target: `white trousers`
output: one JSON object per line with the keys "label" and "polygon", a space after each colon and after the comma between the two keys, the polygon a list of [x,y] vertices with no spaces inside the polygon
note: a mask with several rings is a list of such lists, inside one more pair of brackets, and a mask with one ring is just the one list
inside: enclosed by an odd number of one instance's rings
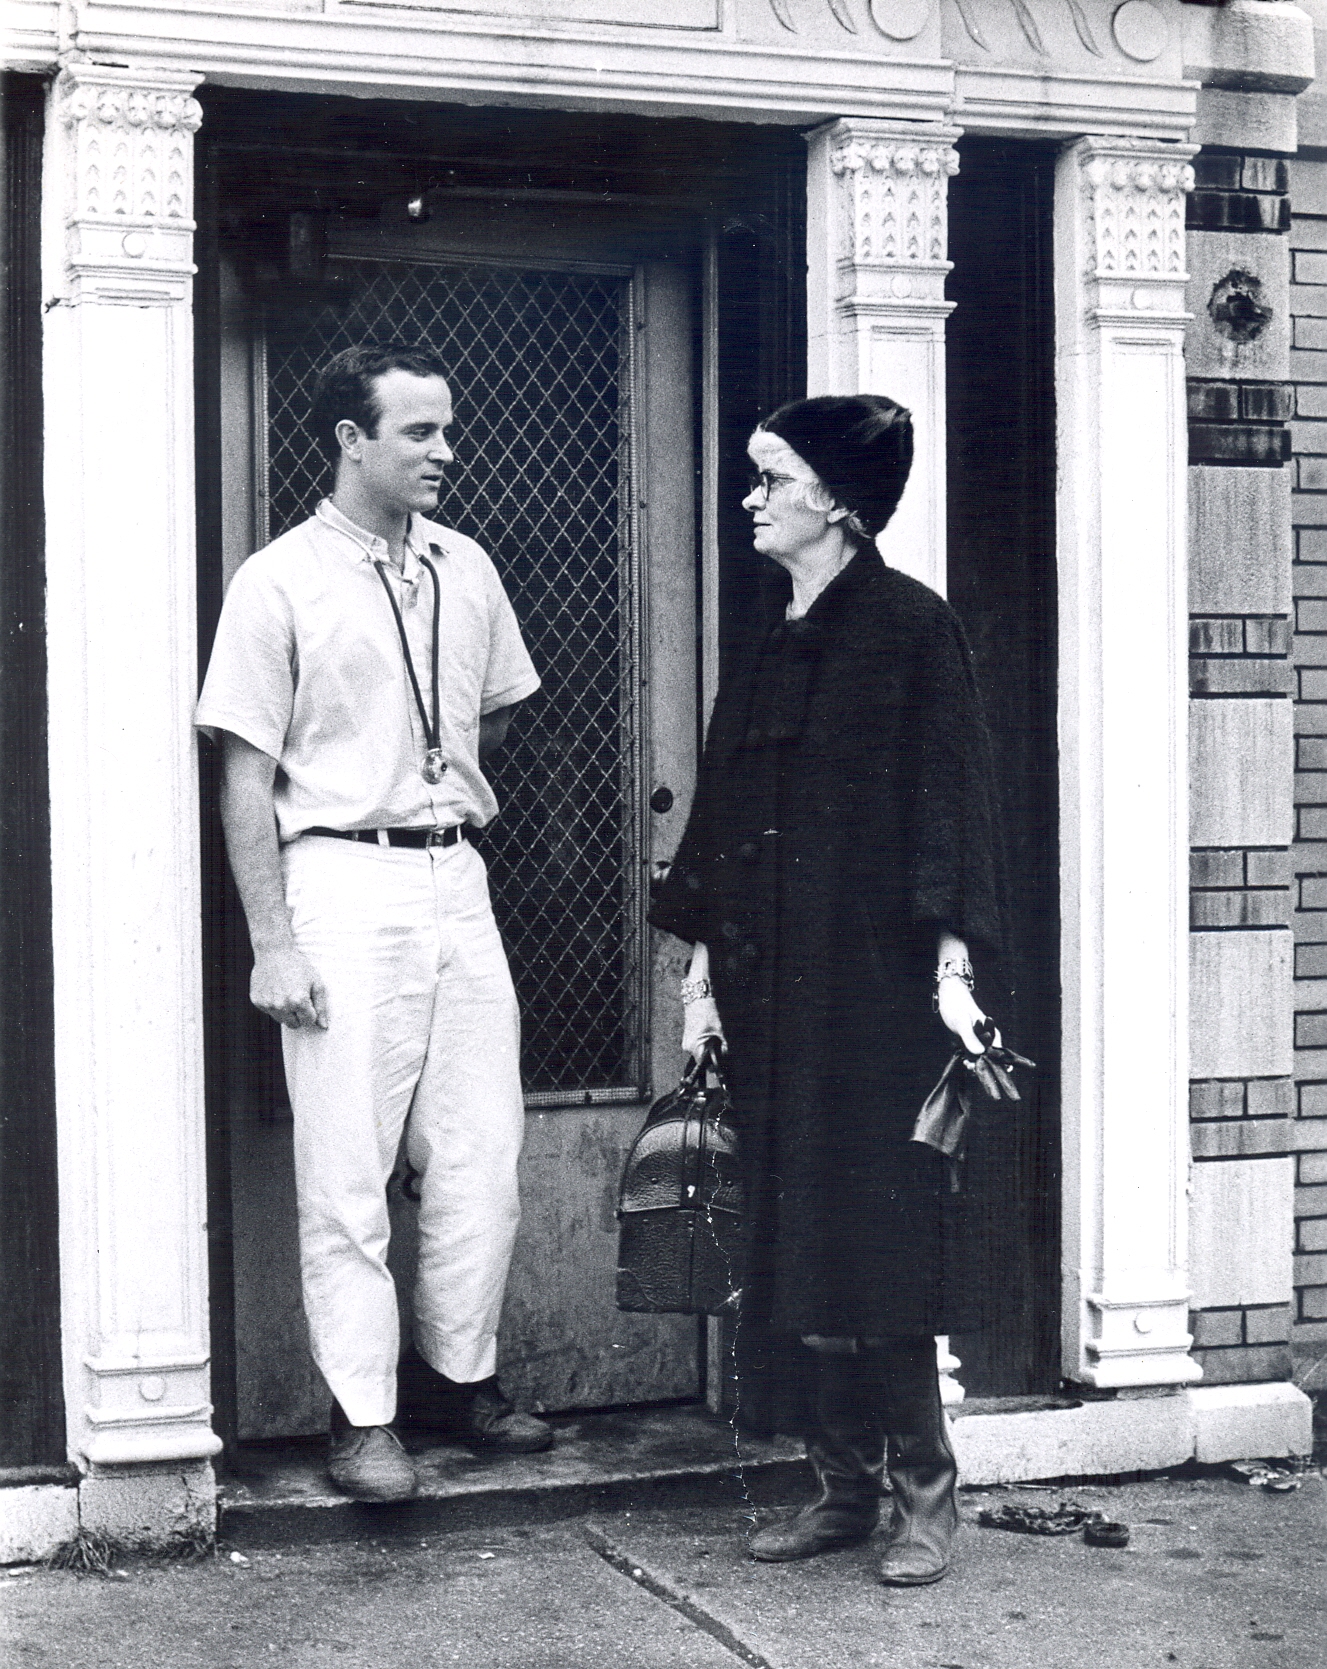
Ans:
{"label": "white trousers", "polygon": [[404,1127],[409,1162],[421,1176],[418,1268],[413,1300],[415,1342],[423,1358],[454,1381],[471,1382],[494,1373],[498,1321],[519,1215],[516,1171],[524,1130],[517,1001],[489,899],[485,863],[468,842],[435,849],[390,848],[307,835],[284,849],[283,867],[295,941],[328,988],[328,1030],[282,1028],[285,1067],[292,1108],[304,1304],[315,1362],[352,1424],[384,1424],[395,1418],[399,1326],[394,1283],[385,1261],[389,1232],[386,1190]]}

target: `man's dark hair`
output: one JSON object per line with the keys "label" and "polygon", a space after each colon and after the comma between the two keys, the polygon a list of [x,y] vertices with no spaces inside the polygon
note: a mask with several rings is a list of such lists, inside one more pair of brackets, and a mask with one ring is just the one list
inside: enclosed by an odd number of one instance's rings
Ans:
{"label": "man's dark hair", "polygon": [[319,449],[334,467],[342,454],[334,429],[343,420],[353,421],[369,436],[375,438],[382,411],[374,388],[376,379],[397,368],[419,377],[447,377],[448,373],[440,358],[431,349],[397,344],[386,345],[366,344],[344,349],[323,367],[314,386],[310,421]]}

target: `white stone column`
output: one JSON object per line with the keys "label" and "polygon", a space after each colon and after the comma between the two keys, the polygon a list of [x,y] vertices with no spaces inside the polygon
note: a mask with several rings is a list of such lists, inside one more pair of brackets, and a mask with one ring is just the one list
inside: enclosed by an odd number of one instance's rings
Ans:
{"label": "white stone column", "polygon": [[1185,193],[1192,187],[1191,146],[1087,137],[1065,150],[1056,179],[1057,398],[1058,402],[1064,1155],[1064,1373],[1102,1388],[1174,1384],[1201,1377],[1189,1353],[1187,1256],[1188,1082],[1186,445],[1184,383]]}
{"label": "white stone column", "polygon": [[958,166],[956,129],[925,124],[854,118],[832,122],[811,134],[808,180],[808,393],[880,393],[900,401],[913,412],[916,448],[913,470],[900,506],[879,544],[888,562],[945,592],[945,391],[944,322],[953,305],[944,299],[944,282],[951,265],[947,258],[947,185]]}
{"label": "white stone column", "polygon": [[175,1529],[206,1518],[207,1459],[221,1447],[210,1422],[201,1031],[200,904],[195,747],[189,722],[196,689],[191,276],[193,135],[202,120],[193,75],[76,63],[60,74],[50,94],[45,182],[45,411],[50,747],[64,1367],[71,1454],[94,1467],[95,1517],[146,1540],[167,1532],[161,1502],[143,1473],[116,1496],[117,1467],[155,1465],[188,1477],[187,1503],[170,1508]]}

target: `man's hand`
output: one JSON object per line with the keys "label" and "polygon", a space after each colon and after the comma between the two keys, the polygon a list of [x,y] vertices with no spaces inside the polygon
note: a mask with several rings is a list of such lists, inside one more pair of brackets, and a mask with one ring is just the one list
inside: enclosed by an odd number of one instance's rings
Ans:
{"label": "man's hand", "polygon": [[292,1029],[311,1026],[326,1030],[328,1026],[327,994],[324,985],[304,955],[293,947],[256,952],[250,987],[251,1002],[265,1015]]}

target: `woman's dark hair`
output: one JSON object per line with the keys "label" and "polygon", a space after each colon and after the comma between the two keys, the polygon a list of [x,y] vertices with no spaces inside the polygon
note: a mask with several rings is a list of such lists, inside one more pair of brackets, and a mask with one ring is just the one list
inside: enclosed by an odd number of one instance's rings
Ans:
{"label": "woman's dark hair", "polygon": [[337,354],[320,372],[313,391],[310,424],[319,447],[327,461],[334,466],[339,459],[341,450],[335,433],[336,425],[343,420],[354,421],[369,437],[375,437],[382,412],[374,386],[377,379],[396,368],[419,377],[447,377],[447,369],[431,348],[369,344],[350,347]]}
{"label": "woman's dark hair", "polygon": [[865,541],[873,541],[891,519],[906,485],[913,457],[913,431],[910,411],[882,395],[863,394],[846,396],[822,396],[785,404],[764,420],[760,427],[782,438],[816,473],[840,506],[851,511],[856,533]]}

